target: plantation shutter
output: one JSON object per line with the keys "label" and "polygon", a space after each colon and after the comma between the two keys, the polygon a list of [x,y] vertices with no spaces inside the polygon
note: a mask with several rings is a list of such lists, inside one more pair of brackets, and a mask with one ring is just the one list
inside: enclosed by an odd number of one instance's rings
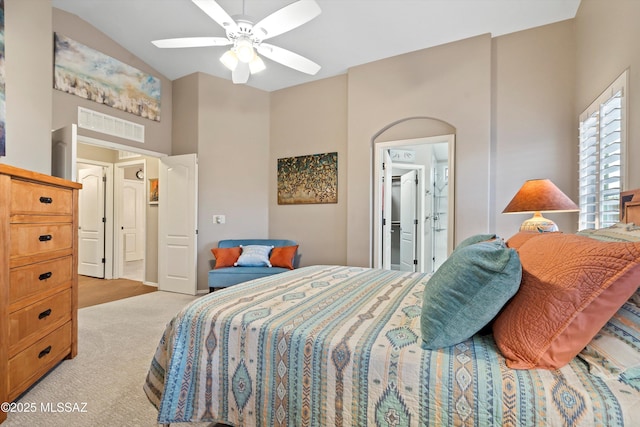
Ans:
{"label": "plantation shutter", "polygon": [[579,229],[596,229],[610,226],[618,222],[620,217],[619,206],[619,194],[622,188],[623,169],[624,127],[624,85],[626,78],[626,72],[580,116],[579,177]]}
{"label": "plantation shutter", "polygon": [[615,95],[606,102],[601,108],[600,133],[601,140],[600,147],[600,228],[608,227],[618,222],[620,217],[619,206],[621,186],[621,106],[622,91],[618,91]]}
{"label": "plantation shutter", "polygon": [[598,113],[595,112],[580,124],[580,135],[579,202],[580,211],[579,218],[580,224],[579,229],[595,229],[597,223],[596,219],[599,211],[597,202],[598,194],[597,188],[598,166]]}

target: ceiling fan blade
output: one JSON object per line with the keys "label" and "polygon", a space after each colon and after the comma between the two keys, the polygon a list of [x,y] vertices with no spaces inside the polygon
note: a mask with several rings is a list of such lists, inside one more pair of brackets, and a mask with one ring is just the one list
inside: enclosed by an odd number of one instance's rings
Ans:
{"label": "ceiling fan blade", "polygon": [[182,48],[197,47],[220,46],[230,45],[232,42],[226,38],[220,37],[187,37],[185,38],[177,38],[156,40],[152,41],[155,46],[161,48]]}
{"label": "ceiling fan blade", "polygon": [[321,66],[302,56],[288,50],[266,43],[262,43],[257,49],[260,54],[272,60],[299,71],[307,74],[314,75],[320,70]]}
{"label": "ceiling fan blade", "polygon": [[254,25],[253,29],[253,33],[262,40],[277,36],[293,29],[311,20],[320,14],[321,10],[315,0],[299,0],[271,14]]}
{"label": "ceiling fan blade", "polygon": [[238,62],[236,67],[232,73],[232,80],[234,84],[244,84],[248,81],[250,74],[249,64],[242,62]]}
{"label": "ceiling fan blade", "polygon": [[223,28],[227,31],[236,32],[239,30],[237,24],[223,8],[214,0],[191,0],[201,9],[212,19],[216,22]]}

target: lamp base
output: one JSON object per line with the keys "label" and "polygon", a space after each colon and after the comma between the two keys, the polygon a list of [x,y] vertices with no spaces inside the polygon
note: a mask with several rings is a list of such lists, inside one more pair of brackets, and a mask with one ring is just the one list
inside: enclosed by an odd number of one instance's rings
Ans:
{"label": "lamp base", "polygon": [[526,220],[522,223],[520,227],[520,231],[531,232],[555,232],[559,231],[557,225],[552,221],[548,219],[543,217],[540,212],[535,212],[532,218]]}

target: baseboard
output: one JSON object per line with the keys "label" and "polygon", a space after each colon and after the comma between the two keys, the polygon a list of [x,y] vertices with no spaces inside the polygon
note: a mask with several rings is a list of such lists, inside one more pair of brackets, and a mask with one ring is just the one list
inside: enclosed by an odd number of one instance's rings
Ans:
{"label": "baseboard", "polygon": [[155,287],[157,288],[158,286],[158,284],[154,282],[143,281],[142,283],[145,285]]}

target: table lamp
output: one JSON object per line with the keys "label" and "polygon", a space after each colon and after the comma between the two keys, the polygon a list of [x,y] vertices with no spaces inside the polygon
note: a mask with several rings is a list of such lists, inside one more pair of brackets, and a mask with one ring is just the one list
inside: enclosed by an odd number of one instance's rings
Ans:
{"label": "table lamp", "polygon": [[520,231],[539,232],[547,232],[558,231],[557,225],[552,221],[542,216],[541,212],[570,212],[579,211],[579,207],[555,185],[548,179],[535,179],[526,181],[503,211],[503,213],[533,213],[533,217],[524,221],[520,227]]}

